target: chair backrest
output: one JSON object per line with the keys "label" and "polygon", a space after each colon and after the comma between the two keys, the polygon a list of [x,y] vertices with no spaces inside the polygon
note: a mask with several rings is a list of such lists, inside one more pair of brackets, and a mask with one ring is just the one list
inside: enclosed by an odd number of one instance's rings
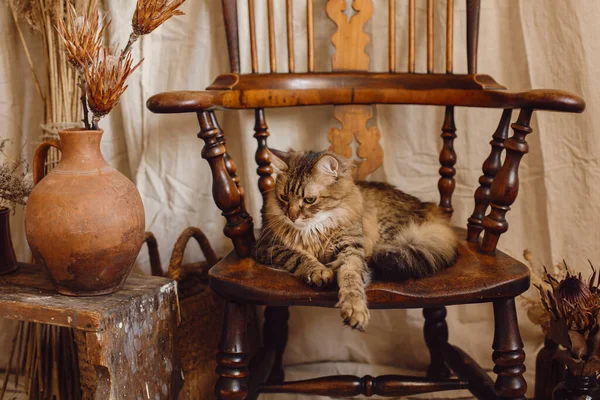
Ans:
{"label": "chair backrest", "polygon": [[[222,0],[232,73],[220,76],[205,92],[185,91],[160,94],[148,100],[149,108],[157,112],[197,112],[200,128],[199,136],[205,143],[202,153],[211,166],[215,202],[227,220],[224,232],[232,241],[238,256],[248,257],[254,242],[253,222],[244,205],[244,192],[233,161],[226,151],[225,137],[214,115],[214,109],[255,109],[255,137],[258,143],[255,158],[258,165],[258,185],[263,196],[275,186],[267,143],[269,133],[263,108],[334,104],[336,117],[343,126],[329,130],[330,149],[345,157],[352,153],[350,145],[355,138],[360,162],[357,178],[363,178],[381,165],[383,154],[377,128],[366,126],[372,115],[372,104],[416,104],[446,106],[441,136],[443,143],[439,158],[441,166],[439,172],[440,208],[449,214],[453,212],[451,200],[455,185],[456,154],[453,145],[455,137],[454,106],[503,108],[503,113],[491,142],[491,150],[483,165],[473,213],[468,220],[467,241],[478,242],[482,231],[486,232],[478,248],[485,253],[493,253],[502,234],[508,230],[506,215],[517,196],[519,189],[518,169],[522,156],[528,152],[527,135],[532,132],[530,123],[534,110],[581,112],[585,109],[585,102],[577,96],[559,90],[535,90],[519,93],[507,92],[489,76],[476,74],[477,39],[480,4],[479,0],[467,0],[467,35],[468,75],[453,74],[453,0],[447,0],[446,64],[445,73],[433,74],[433,1],[427,0],[428,27],[427,54],[427,74],[417,74],[415,63],[415,0],[408,0],[409,31],[408,62],[410,73],[381,73],[361,72],[369,63],[364,50],[369,39],[362,28],[373,12],[374,0],[353,0],[354,15],[350,19],[343,13],[348,3],[344,0],[327,0],[325,12],[338,26],[332,38],[336,51],[332,58],[333,73],[317,73],[314,69],[314,0],[307,0],[308,73],[259,74],[254,17],[254,0],[248,0],[249,9],[252,74],[240,75],[238,6],[243,0]],[[271,71],[277,70],[273,0],[267,0]],[[389,17],[389,69],[395,71],[396,65],[395,45],[396,41],[395,18]],[[397,3],[378,0],[377,4],[384,5],[391,16],[395,15]],[[293,27],[290,0],[286,4],[288,33]],[[293,70],[295,62],[292,50],[288,58],[288,70]],[[510,124],[513,109],[521,109],[515,123]],[[293,48],[293,37],[288,35],[288,46]],[[509,126],[514,134],[508,138]]]}
{"label": "chair backrest", "polygon": [[[338,28],[331,38],[336,50],[331,60],[332,72],[369,71],[370,60],[364,49],[372,38],[364,31],[364,26],[373,15],[375,2],[371,0],[328,0],[324,11]],[[352,144],[355,139],[357,160],[356,178],[364,179],[383,164],[383,150],[379,142],[381,135],[376,125],[367,126],[373,115],[373,107],[369,105],[342,105],[334,107],[334,116],[341,123],[341,128],[333,127],[328,131],[329,150],[349,159],[353,156]],[[249,32],[241,32],[238,22],[238,6],[243,0],[222,0],[224,19],[232,74],[239,74],[241,69],[240,54],[240,34],[249,36],[252,75],[259,71],[255,14],[255,7],[259,1],[266,2],[269,49],[269,66],[271,74],[280,73],[284,70],[277,57],[276,36],[283,32],[276,32],[274,0],[247,0]],[[378,0],[376,5],[388,7],[388,64],[390,73],[397,73],[397,39],[399,35],[396,28],[397,7],[404,5],[408,8],[408,31],[406,36],[408,52],[406,58],[408,73],[414,74],[420,69],[434,75],[434,0],[420,0],[427,6],[427,46],[426,68],[416,67],[416,19],[415,4],[418,0]],[[440,207],[448,213],[452,213],[451,197],[455,187],[454,181],[456,156],[453,146],[455,136],[454,107],[447,105],[442,130],[443,147],[440,154],[440,179],[438,185],[440,193]],[[313,0],[286,0],[287,69],[284,73],[294,73],[296,69],[293,24],[293,1],[306,3],[307,39],[307,73],[315,73],[315,12]],[[271,188],[272,182],[269,158],[266,148],[266,141],[269,134],[263,109],[256,109],[256,137],[259,143],[256,159],[259,165],[259,188],[263,194]],[[479,20],[480,0],[466,0],[467,10],[467,38],[466,42],[468,73],[475,74],[477,67],[477,44]],[[438,0],[446,3],[445,64],[445,74],[453,74],[454,21],[454,0]],[[350,5],[354,14],[348,17]]]}
{"label": "chair backrest", "polygon": [[[259,59],[257,53],[257,41],[255,9],[258,2],[265,2],[267,7],[267,25],[269,44],[269,67],[271,73],[296,73],[294,37],[294,27],[293,2],[306,3],[307,43],[307,73],[315,72],[315,47],[314,0],[286,0],[285,6],[286,18],[287,54],[287,69],[281,67],[281,60],[277,59],[276,36],[282,32],[276,32],[274,0],[247,0],[249,32],[241,32],[238,23],[238,4],[246,0],[222,0],[231,69],[232,73],[241,73],[240,46],[239,36],[246,33],[250,39],[251,73],[259,73]],[[374,0],[327,0],[325,13],[336,24],[338,29],[331,39],[337,50],[332,59],[332,71],[369,71],[369,60],[365,48],[372,38],[362,29],[371,18],[374,10]],[[377,0],[378,6],[388,6],[388,58],[389,72],[397,72],[397,39],[399,35],[396,28],[397,8],[404,5],[408,8],[408,31],[405,39],[408,43],[406,60],[409,73],[416,73],[416,2],[426,3],[427,17],[427,54],[426,73],[434,73],[434,0]],[[475,74],[477,69],[477,50],[480,4],[480,0],[465,0],[467,13],[467,38],[466,42],[468,73]],[[455,0],[436,0],[446,4],[445,73],[453,73],[454,19]],[[351,6],[353,13],[347,12]]]}

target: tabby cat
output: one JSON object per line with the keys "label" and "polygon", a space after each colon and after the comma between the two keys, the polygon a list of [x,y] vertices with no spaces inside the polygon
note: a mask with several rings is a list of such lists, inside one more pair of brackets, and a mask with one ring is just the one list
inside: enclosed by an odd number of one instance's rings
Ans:
{"label": "tabby cat", "polygon": [[271,149],[271,159],[276,171],[276,187],[267,194],[261,234],[254,248],[253,257],[265,265],[286,270],[313,286],[322,287],[332,284],[336,275],[339,289],[339,307],[345,324],[363,331],[370,318],[365,291],[373,273],[375,279],[400,280],[427,276],[453,264],[457,255],[457,239],[447,220],[434,204],[424,202],[385,183],[353,181],[350,163],[331,152],[284,152]]}

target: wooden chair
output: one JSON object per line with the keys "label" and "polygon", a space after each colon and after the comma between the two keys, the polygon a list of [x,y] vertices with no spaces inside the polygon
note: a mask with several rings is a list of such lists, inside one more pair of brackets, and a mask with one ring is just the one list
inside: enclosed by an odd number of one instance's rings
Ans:
{"label": "wooden chair", "polygon": [[[228,301],[218,360],[216,394],[223,400],[254,398],[260,393],[303,393],[328,396],[380,395],[399,396],[434,391],[467,388],[480,399],[523,399],[526,389],[523,344],[519,333],[514,298],[529,288],[528,267],[495,249],[499,238],[508,228],[506,214],[515,200],[519,189],[518,169],[521,158],[528,150],[526,136],[532,132],[530,122],[534,109],[581,113],[585,107],[584,101],[576,96],[559,90],[536,90],[511,94],[489,76],[476,74],[480,0],[467,0],[467,38],[468,74],[453,74],[453,0],[447,0],[446,71],[442,74],[433,72],[433,0],[427,0],[427,74],[415,73],[415,0],[408,0],[408,73],[396,73],[396,1],[375,3],[389,6],[389,73],[368,73],[369,59],[364,50],[370,38],[362,29],[373,13],[373,0],[353,0],[354,14],[350,20],[344,13],[346,0],[328,0],[326,14],[338,27],[332,38],[336,51],[332,59],[332,72],[315,72],[313,0],[307,0],[308,64],[306,73],[295,73],[292,0],[286,2],[288,56],[286,73],[279,73],[276,49],[273,0],[267,0],[270,74],[259,74],[254,14],[254,0],[248,0],[252,74],[240,74],[239,34],[237,0],[223,0],[222,4],[232,73],[220,75],[206,91],[183,91],[158,94],[148,100],[147,107],[155,113],[197,113],[201,130],[198,135],[205,143],[202,153],[212,171],[214,200],[227,220],[224,232],[232,241],[235,249],[210,271],[211,287]],[[342,127],[329,130],[330,149],[343,156],[352,155],[350,144],[356,137],[360,161],[357,177],[362,179],[381,165],[383,155],[377,128],[365,126],[375,104],[412,104],[446,106],[442,131],[443,147],[440,154],[439,206],[451,215],[456,156],[452,145],[455,138],[454,107],[487,107],[503,109],[498,127],[492,136],[491,151],[484,163],[479,187],[475,194],[475,207],[466,229],[456,229],[462,237],[457,264],[433,277],[403,283],[373,282],[366,291],[371,309],[424,308],[425,324],[424,332],[431,359],[426,378],[399,376],[333,376],[297,382],[284,382],[282,356],[287,340],[288,306],[333,307],[337,300],[336,289],[320,290],[310,288],[292,275],[260,265],[249,257],[254,240],[253,222],[244,205],[244,192],[237,176],[235,163],[227,153],[225,137],[212,111],[219,109],[255,109],[256,123],[254,136],[258,142],[256,156],[259,188],[263,194],[274,186],[267,144],[269,134],[264,112],[266,108],[311,105],[335,105],[334,112]],[[495,331],[492,355],[497,376],[495,383],[468,355],[448,343],[445,305],[492,302],[495,316]],[[249,361],[245,339],[248,307],[256,304],[265,306],[264,349]],[[507,137],[513,109],[521,109],[516,122],[512,124],[513,136]],[[449,379],[451,370],[459,379]]]}

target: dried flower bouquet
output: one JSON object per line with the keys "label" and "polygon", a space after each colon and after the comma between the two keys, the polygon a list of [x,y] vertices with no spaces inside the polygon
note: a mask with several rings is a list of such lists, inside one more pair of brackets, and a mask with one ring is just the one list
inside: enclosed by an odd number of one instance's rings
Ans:
{"label": "dried flower bouquet", "polygon": [[542,284],[536,286],[540,293],[542,303],[549,317],[548,336],[556,343],[564,348],[557,351],[556,358],[563,362],[574,376],[595,376],[600,369],[600,276],[591,264],[592,270],[591,276],[587,281],[583,280],[581,273],[577,275],[571,273],[565,263],[566,276],[560,280],[545,271]]}
{"label": "dried flower bouquet", "polygon": [[[124,49],[120,51],[106,47],[103,43],[104,32],[110,24],[110,20],[103,25],[97,10],[88,15],[79,15],[73,6],[70,6],[67,18],[58,22],[57,27],[59,34],[63,41],[69,63],[76,69],[79,79],[79,86],[82,91],[81,102],[83,113],[83,123],[87,129],[98,129],[98,122],[114,108],[127,87],[126,80],[140,65],[144,59],[135,64],[130,49],[140,36],[150,33],[172,16],[184,14],[178,9],[185,0],[138,0],[132,22],[132,32]],[[91,123],[88,114],[90,110],[92,114]]]}
{"label": "dried flower bouquet", "polygon": [[9,139],[0,140],[0,155],[3,159],[0,165],[0,210],[13,208],[18,205],[25,205],[33,184],[28,180],[26,175],[28,171],[28,162],[24,159],[12,160],[5,154],[4,149]]}

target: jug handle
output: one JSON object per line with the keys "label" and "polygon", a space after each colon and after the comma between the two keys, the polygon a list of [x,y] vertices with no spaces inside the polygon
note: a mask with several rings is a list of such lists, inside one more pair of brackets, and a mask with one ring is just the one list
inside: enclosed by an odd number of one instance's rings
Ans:
{"label": "jug handle", "polygon": [[36,184],[45,176],[44,171],[46,157],[48,152],[51,147],[61,150],[62,146],[60,140],[48,140],[41,143],[36,150],[33,160],[33,175],[34,185]]}

